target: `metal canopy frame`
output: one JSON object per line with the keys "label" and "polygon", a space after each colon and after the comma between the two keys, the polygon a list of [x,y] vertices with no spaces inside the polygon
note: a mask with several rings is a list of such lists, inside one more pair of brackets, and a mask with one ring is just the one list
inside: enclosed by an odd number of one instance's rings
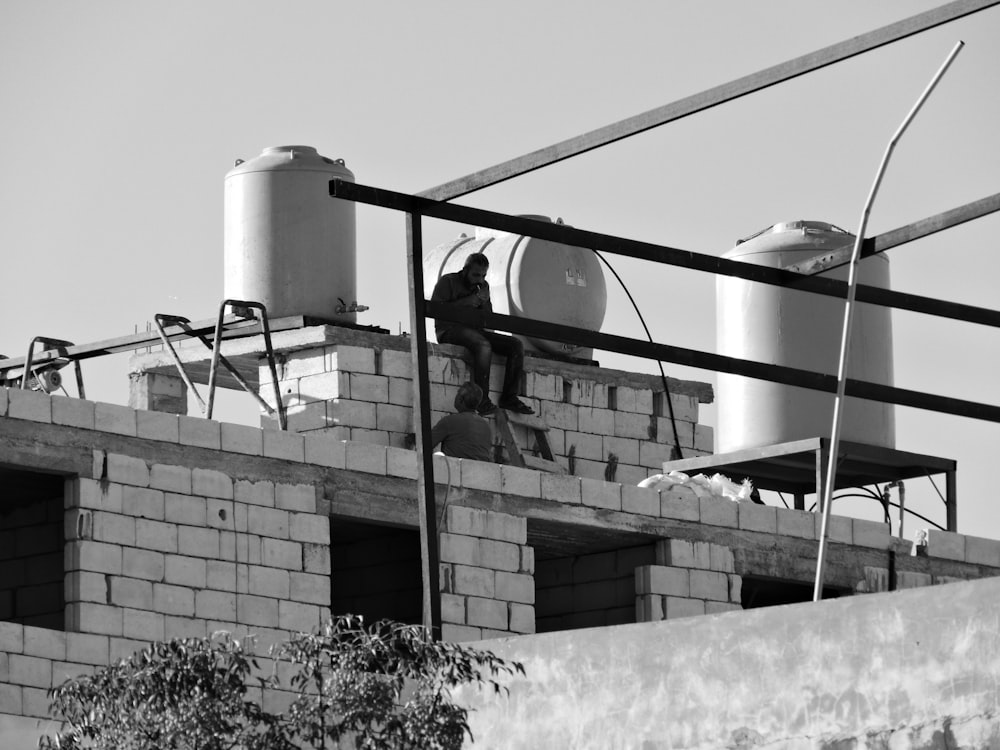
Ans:
{"label": "metal canopy frame", "polygon": [[[831,445],[830,438],[818,437],[757,448],[667,462],[663,464],[664,472],[719,472],[731,477],[750,477],[756,488],[793,493],[795,509],[804,509],[804,497],[808,494],[822,495]],[[954,460],[841,440],[838,449],[838,464],[834,488],[838,490],[868,485],[944,474],[946,478],[946,526],[949,531],[956,531],[957,518],[956,476],[958,463]]]}

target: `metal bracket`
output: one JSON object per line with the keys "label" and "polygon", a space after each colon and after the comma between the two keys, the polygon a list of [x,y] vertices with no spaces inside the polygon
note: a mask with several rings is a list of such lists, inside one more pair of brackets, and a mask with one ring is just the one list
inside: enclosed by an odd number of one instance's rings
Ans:
{"label": "metal bracket", "polygon": [[[247,392],[248,391],[270,415],[277,411],[280,429],[287,430],[287,419],[284,405],[281,399],[266,307],[262,303],[227,299],[220,304],[213,342],[209,342],[202,336],[197,337],[213,351],[209,377],[208,401],[205,410],[207,418],[211,419],[213,410],[218,365],[221,362]],[[274,390],[276,409],[267,404],[254,389],[250,387],[237,371],[221,354],[223,323],[227,306],[232,308],[233,314],[246,318],[259,318],[264,336],[266,354]],[[253,310],[259,311],[259,315],[254,315]]]}
{"label": "metal bracket", "polygon": [[[79,361],[68,357],[66,353],[66,348],[74,346],[73,342],[41,336],[36,336],[30,341],[20,385],[21,390],[28,390],[33,378],[42,390],[50,392],[49,387],[44,384],[43,377],[47,373],[55,373],[72,361],[74,365],[79,398],[85,399],[85,393],[81,367]],[[55,350],[60,356],[61,360],[51,360],[38,368],[37,374],[32,371],[35,343],[40,343],[44,345],[46,350]],[[50,381],[52,390],[61,387],[61,381],[54,382]]]}

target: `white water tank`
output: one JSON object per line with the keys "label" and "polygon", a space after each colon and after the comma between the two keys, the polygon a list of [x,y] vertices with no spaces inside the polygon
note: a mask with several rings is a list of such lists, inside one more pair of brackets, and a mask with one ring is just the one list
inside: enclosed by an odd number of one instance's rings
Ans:
{"label": "white water tank", "polygon": [[329,181],[335,177],[354,182],[354,174],[340,161],[321,156],[314,147],[293,145],[266,148],[259,157],[240,162],[226,175],[224,211],[225,298],[263,302],[270,318],[301,316],[354,323],[357,313],[341,311],[356,300],[356,227],[354,203],[329,197]]}
{"label": "white water tank", "polygon": [[[478,252],[485,254],[490,262],[487,280],[490,285],[493,311],[497,313],[599,331],[604,319],[607,303],[607,289],[600,262],[592,250],[527,236],[477,227],[474,238],[464,235],[424,253],[424,272],[428,295],[441,275],[461,270],[468,255]],[[585,359],[592,359],[594,349],[518,335],[527,349]],[[522,218],[551,222],[548,216],[522,215]]]}
{"label": "white water tank", "polygon": [[[717,353],[739,358],[837,375],[845,300],[721,275],[717,276]],[[831,436],[834,394],[720,373],[717,382],[717,452],[722,453],[815,437]],[[723,257],[769,267],[782,268],[840,248],[853,246],[855,236],[824,222],[799,221],[775,225],[742,242]],[[890,308],[859,303],[854,311],[847,377],[888,385],[893,385],[892,340]],[[843,440],[891,448],[895,446],[894,405],[846,398],[840,434]],[[882,254],[859,261],[859,284],[889,288],[889,260]],[[847,265],[820,275],[847,281]]]}

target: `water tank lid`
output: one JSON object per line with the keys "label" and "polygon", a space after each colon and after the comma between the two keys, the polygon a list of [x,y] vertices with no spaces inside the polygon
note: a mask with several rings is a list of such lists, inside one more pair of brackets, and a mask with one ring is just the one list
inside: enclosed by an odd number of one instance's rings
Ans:
{"label": "water tank lid", "polygon": [[248,160],[237,160],[234,168],[227,174],[226,178],[251,172],[288,170],[303,171],[329,171],[331,166],[336,170],[343,170],[347,174],[351,174],[343,159],[331,159],[318,153],[316,148],[304,145],[283,145],[264,148],[261,154]]}
{"label": "water tank lid", "polygon": [[794,231],[799,231],[803,234],[826,232],[841,233],[848,236],[852,233],[827,222],[806,220],[778,223],[736,241],[737,245],[767,234],[775,234]]}

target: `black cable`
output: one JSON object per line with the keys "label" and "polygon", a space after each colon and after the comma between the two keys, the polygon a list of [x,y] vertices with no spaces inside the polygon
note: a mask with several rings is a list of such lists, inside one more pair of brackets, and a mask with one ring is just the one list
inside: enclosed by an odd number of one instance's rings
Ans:
{"label": "black cable", "polygon": [[[664,396],[668,405],[669,415],[675,442],[674,447],[678,459],[682,459],[683,455],[671,398],[667,381],[661,361],[657,361],[664,389]],[[655,343],[638,306],[624,282],[615,270],[599,251],[593,250],[591,251],[606,265],[619,283],[632,305],[642,325],[650,343]]]}

